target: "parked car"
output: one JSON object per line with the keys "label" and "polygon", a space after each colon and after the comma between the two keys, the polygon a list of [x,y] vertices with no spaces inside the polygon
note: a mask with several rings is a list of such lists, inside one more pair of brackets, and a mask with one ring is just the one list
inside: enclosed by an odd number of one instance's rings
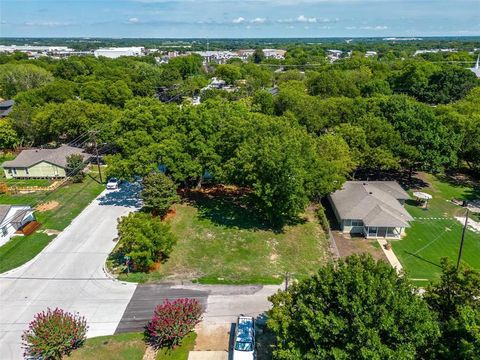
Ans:
{"label": "parked car", "polygon": [[255,342],[255,330],[254,319],[253,317],[243,316],[242,315],[238,317],[236,328],[233,355],[233,360],[252,360],[256,359]]}
{"label": "parked car", "polygon": [[114,190],[119,188],[119,184],[120,184],[119,180],[116,178],[110,178],[107,183],[107,186],[106,186],[108,190]]}

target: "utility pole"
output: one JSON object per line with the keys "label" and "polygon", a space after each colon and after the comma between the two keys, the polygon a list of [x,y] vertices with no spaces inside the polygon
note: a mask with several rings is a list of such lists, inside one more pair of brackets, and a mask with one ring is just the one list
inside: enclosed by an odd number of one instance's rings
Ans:
{"label": "utility pole", "polygon": [[461,242],[458,255],[456,271],[457,270],[458,272],[459,268],[463,250],[465,234],[468,223],[469,214],[469,210],[467,207],[466,217],[464,225],[462,232]]}
{"label": "utility pole", "polygon": [[96,137],[96,133],[94,130],[92,133],[92,138],[93,136],[95,150],[96,156],[96,161],[98,169],[99,174],[100,182],[103,183],[102,175],[99,160],[98,146]]}

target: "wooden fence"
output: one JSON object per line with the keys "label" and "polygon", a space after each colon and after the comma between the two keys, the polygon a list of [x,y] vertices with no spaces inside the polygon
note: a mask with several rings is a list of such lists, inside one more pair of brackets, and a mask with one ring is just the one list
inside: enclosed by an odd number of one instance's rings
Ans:
{"label": "wooden fence", "polygon": [[51,184],[48,186],[15,186],[17,185],[10,186],[4,182],[0,182],[0,193],[12,193],[27,192],[48,191],[52,191],[56,189],[62,185],[67,181],[68,181],[68,178],[64,179],[55,181]]}

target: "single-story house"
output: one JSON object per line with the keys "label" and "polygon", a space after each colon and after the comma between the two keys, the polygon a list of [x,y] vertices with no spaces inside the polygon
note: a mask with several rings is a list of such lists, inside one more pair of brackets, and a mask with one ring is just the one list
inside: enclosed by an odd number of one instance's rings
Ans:
{"label": "single-story house", "polygon": [[3,118],[7,116],[12,110],[15,102],[13,101],[15,100],[6,100],[0,99],[0,118]]}
{"label": "single-story house", "polygon": [[5,161],[2,165],[7,179],[14,178],[62,178],[66,177],[67,157],[74,154],[79,154],[86,160],[90,157],[82,149],[65,145],[60,147],[55,149],[36,149],[24,150],[13,160],[9,161]]}
{"label": "single-story house", "polygon": [[4,244],[9,241],[12,235],[18,230],[31,221],[35,220],[33,213],[34,210],[29,206],[5,205],[0,205],[0,246]]}
{"label": "single-story house", "polygon": [[406,211],[403,205],[410,197],[396,181],[347,181],[341,189],[329,195],[329,199],[336,217],[343,233],[358,234],[362,235],[368,238],[390,238],[397,239],[401,238],[413,217]]}

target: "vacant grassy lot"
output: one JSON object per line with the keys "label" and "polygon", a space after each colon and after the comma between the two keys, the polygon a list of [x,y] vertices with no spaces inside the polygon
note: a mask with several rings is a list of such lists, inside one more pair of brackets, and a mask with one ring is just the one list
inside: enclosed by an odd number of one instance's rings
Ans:
{"label": "vacant grassy lot", "polygon": [[[456,262],[461,238],[462,226],[453,216],[464,216],[465,209],[452,203],[452,199],[466,200],[467,199],[480,198],[480,192],[477,186],[457,184],[446,178],[424,175],[424,179],[429,185],[421,190],[434,195],[426,211],[412,202],[407,203],[406,208],[415,219],[411,228],[407,229],[407,236],[401,240],[391,242],[395,253],[406,270],[410,278],[428,280],[437,279],[440,274],[440,258],[447,257]],[[480,234],[467,229],[465,237],[465,244],[462,259],[463,263],[473,268],[480,270]]]}
{"label": "vacant grassy lot", "polygon": [[[67,227],[70,223],[105,187],[89,177],[86,177],[83,183],[67,185],[49,193],[39,192],[24,194],[9,195],[5,194],[0,195],[0,204],[22,204],[36,206],[42,203],[46,203],[51,202],[57,205],[51,209],[46,211],[36,211],[35,215],[37,219],[42,225],[40,231],[47,229],[60,231]],[[49,236],[43,233],[37,231],[36,233],[25,237],[14,237],[12,240],[0,247],[0,273],[19,266],[31,259],[41,251],[55,236]]]}
{"label": "vacant grassy lot", "polygon": [[138,274],[128,277],[122,274],[121,278],[136,281],[151,281],[163,278],[196,280],[202,283],[257,284],[276,284],[282,281],[287,271],[299,278],[309,275],[316,271],[327,259],[327,241],[325,235],[314,214],[314,210],[309,210],[298,224],[286,226],[282,229],[272,229],[257,218],[244,203],[244,197],[238,197],[196,193],[183,203],[175,206],[175,215],[168,219],[178,240],[170,258],[155,271],[149,274]]}
{"label": "vacant grassy lot", "polygon": [[[88,339],[83,347],[73,352],[68,359],[77,360],[141,360],[145,352],[146,348],[142,333],[126,333],[116,335],[99,337]],[[195,342],[195,334],[191,333],[183,340],[181,345],[173,350],[161,349],[157,355],[156,360],[187,360],[189,351],[193,350]]]}

